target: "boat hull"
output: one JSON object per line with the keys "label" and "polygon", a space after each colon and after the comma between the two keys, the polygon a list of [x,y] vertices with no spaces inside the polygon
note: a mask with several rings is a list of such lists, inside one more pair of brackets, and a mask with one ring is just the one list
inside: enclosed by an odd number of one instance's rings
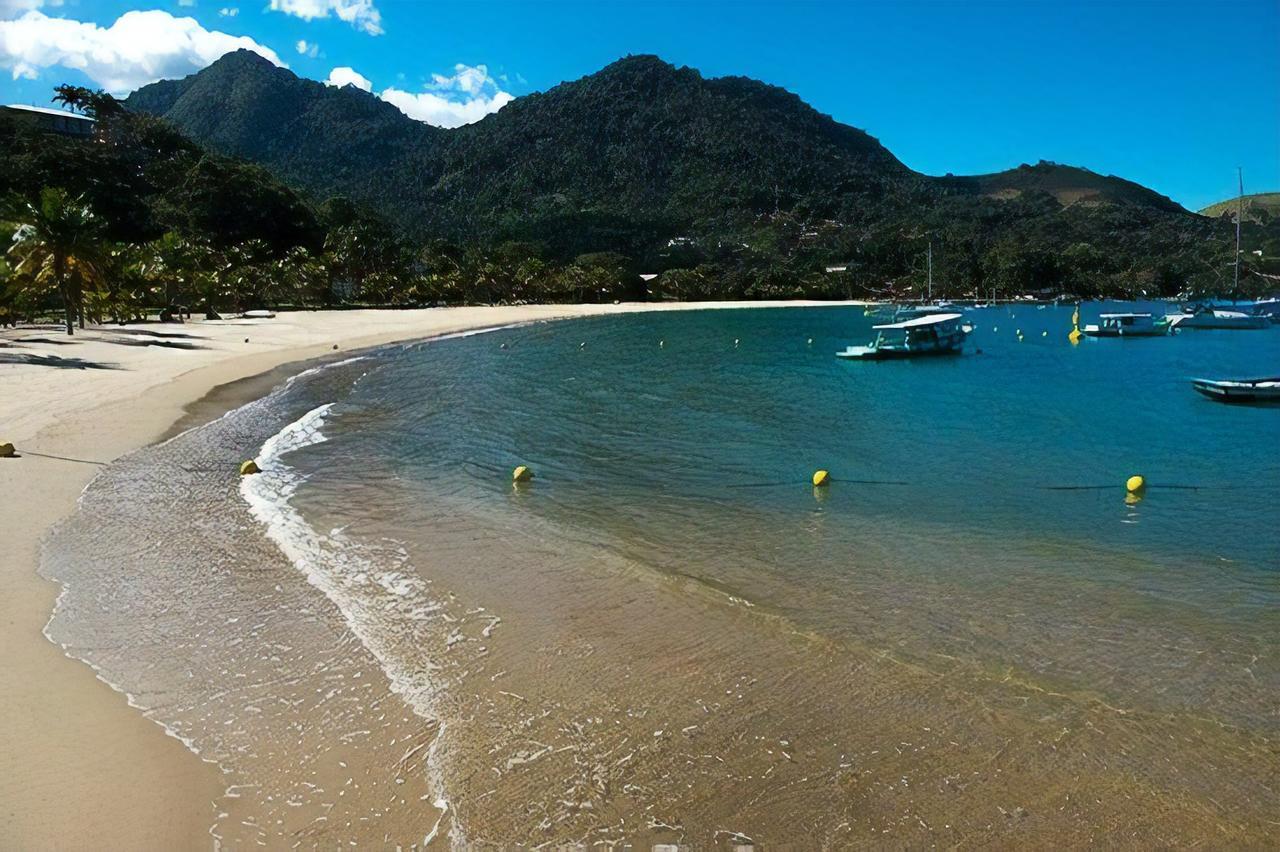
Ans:
{"label": "boat hull", "polygon": [[1232,381],[1201,379],[1192,380],[1193,388],[1202,395],[1216,401],[1230,403],[1280,403],[1280,378],[1274,378],[1250,381]]}
{"label": "boat hull", "polygon": [[1169,332],[1168,326],[1142,330],[1123,330],[1101,329],[1092,326],[1088,326],[1081,330],[1087,336],[1101,338],[1155,337],[1167,336]]}
{"label": "boat hull", "polygon": [[1240,316],[1226,317],[1197,314],[1195,315],[1183,315],[1172,317],[1170,321],[1179,329],[1236,330],[1245,330],[1264,329],[1270,326],[1270,320],[1263,316]]}

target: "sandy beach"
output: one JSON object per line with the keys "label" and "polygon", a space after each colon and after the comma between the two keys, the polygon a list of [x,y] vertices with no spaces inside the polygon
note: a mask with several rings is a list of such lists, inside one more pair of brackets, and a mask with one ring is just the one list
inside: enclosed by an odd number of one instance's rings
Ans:
{"label": "sandy beach", "polygon": [[0,551],[0,570],[7,592],[0,607],[4,632],[0,708],[8,721],[0,754],[3,845],[15,848],[101,848],[168,849],[209,847],[213,801],[224,791],[219,772],[133,708],[83,664],[67,657],[42,634],[59,590],[37,575],[40,543],[50,528],[74,509],[78,495],[105,463],[164,437],[177,424],[192,425],[266,392],[279,376],[253,382],[242,381],[290,365],[339,352],[470,329],[561,318],[664,309],[763,306],[756,303],[488,307],[391,311],[302,312],[271,319],[92,328],[68,338],[53,327],[10,329],[0,334],[0,440],[15,443],[21,458],[0,461],[0,493],[6,494],[6,547]]}

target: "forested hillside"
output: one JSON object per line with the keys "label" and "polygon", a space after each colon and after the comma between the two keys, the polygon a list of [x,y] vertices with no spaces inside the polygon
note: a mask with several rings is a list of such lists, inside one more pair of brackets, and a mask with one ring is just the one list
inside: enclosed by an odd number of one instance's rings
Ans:
{"label": "forested hillside", "polygon": [[[1136,183],[1045,161],[990,175],[932,177],[913,172],[866,132],[838,123],[782,89],[740,77],[709,79],[651,56],[629,56],[587,77],[518,99],[476,124],[446,131],[411,120],[369,93],[303,80],[247,51],[228,55],[193,77],[146,86],[128,99],[128,108],[164,116],[205,145],[258,162],[318,199],[339,193],[369,206],[415,239],[441,239],[468,246],[531,245],[545,258],[564,262],[585,253],[617,252],[642,271],[702,270],[682,292],[736,294],[798,289],[853,293],[904,293],[919,284],[925,244],[933,240],[940,286],[955,292],[1050,290],[1151,293],[1218,287],[1229,240],[1221,226]],[[799,280],[831,265],[847,269],[821,284]]]}

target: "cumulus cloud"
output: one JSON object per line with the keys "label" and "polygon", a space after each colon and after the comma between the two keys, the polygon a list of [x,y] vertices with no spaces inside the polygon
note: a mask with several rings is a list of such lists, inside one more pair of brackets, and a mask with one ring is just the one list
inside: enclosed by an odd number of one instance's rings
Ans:
{"label": "cumulus cloud", "polygon": [[0,67],[11,71],[13,78],[37,78],[41,69],[57,66],[79,70],[108,91],[121,94],[162,78],[180,77],[203,68],[226,53],[244,48],[255,52],[277,65],[285,65],[275,52],[248,37],[207,30],[191,17],[176,17],[161,10],[125,12],[109,27],[63,18],[51,18],[38,11],[30,11],[16,20],[0,21]]}
{"label": "cumulus cloud", "polygon": [[44,4],[43,0],[0,0],[0,19],[9,19],[17,17],[27,12],[41,8]]}
{"label": "cumulus cloud", "polygon": [[422,92],[412,92],[391,87],[382,90],[380,97],[396,106],[409,117],[433,125],[450,128],[472,123],[498,110],[514,99],[513,95],[501,88],[498,81],[490,75],[485,65],[471,66],[459,63],[455,65],[453,75],[433,74],[431,81]]}
{"label": "cumulus cloud", "polygon": [[239,7],[224,7],[219,9],[218,14],[223,17],[234,17],[238,15],[239,11]]}
{"label": "cumulus cloud", "polygon": [[340,88],[344,86],[351,85],[368,92],[372,90],[372,82],[357,72],[352,67],[334,67],[325,82],[328,85]]}
{"label": "cumulus cloud", "polygon": [[297,53],[314,59],[318,54],[319,50],[318,45],[314,43],[310,43],[305,40],[298,40],[295,46]]}
{"label": "cumulus cloud", "polygon": [[347,23],[372,35],[378,35],[383,33],[380,13],[372,0],[270,0],[269,8],[308,21],[332,15]]}

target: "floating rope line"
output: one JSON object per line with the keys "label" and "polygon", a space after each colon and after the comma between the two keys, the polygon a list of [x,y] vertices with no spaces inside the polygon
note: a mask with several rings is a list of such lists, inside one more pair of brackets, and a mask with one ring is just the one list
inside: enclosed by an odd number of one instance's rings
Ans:
{"label": "floating rope line", "polygon": [[41,453],[39,452],[16,448],[15,451],[19,456],[32,456],[50,459],[103,466],[109,464],[107,462],[76,458],[52,454]]}
{"label": "floating rope line", "polygon": [[[730,483],[724,487],[731,488],[762,488],[791,487],[801,485],[813,485],[809,480],[782,480],[784,481],[737,483]],[[851,479],[830,477],[828,481],[832,483],[838,483],[860,485],[887,486],[909,486],[914,483],[903,481],[864,479]]]}
{"label": "floating rope line", "polygon": [[[1156,484],[1152,483],[1143,485],[1146,490],[1186,490],[1191,491],[1210,490],[1214,491],[1227,490],[1266,490],[1280,488],[1280,483],[1273,485],[1241,485],[1219,484],[1199,485],[1177,484]],[[1123,490],[1126,486],[1123,484],[1040,486],[1041,490],[1060,491]]]}

